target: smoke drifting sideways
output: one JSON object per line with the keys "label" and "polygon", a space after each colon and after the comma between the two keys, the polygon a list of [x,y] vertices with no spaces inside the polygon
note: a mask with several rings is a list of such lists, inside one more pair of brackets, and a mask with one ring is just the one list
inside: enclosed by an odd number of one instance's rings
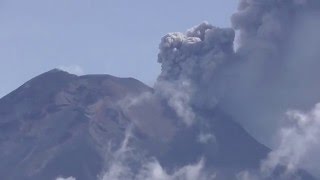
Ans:
{"label": "smoke drifting sideways", "polygon": [[320,86],[318,82],[320,62],[320,54],[318,48],[320,45],[320,38],[319,34],[320,26],[319,20],[320,16],[320,1],[306,0],[255,0],[249,1],[241,0],[238,12],[232,16],[232,22],[234,27],[239,33],[239,47],[236,52],[237,60],[234,64],[230,74],[235,77],[229,79],[229,87],[224,100],[225,110],[242,122],[247,129],[256,137],[261,141],[269,146],[274,147],[274,143],[271,134],[280,124],[279,123],[285,113],[289,109],[300,109],[304,110],[311,109],[320,99]]}
{"label": "smoke drifting sideways", "polygon": [[[315,138],[319,136],[320,128],[318,106],[309,113],[299,113],[290,111],[289,116],[295,122],[286,127],[286,112],[290,109],[301,109],[303,112],[313,107],[320,99],[320,86],[318,82],[320,62],[320,37],[318,33],[320,29],[320,1],[316,0],[240,0],[239,9],[232,17],[233,28],[218,28],[205,22],[189,30],[185,33],[170,33],[163,37],[159,46],[158,62],[161,64],[162,70],[154,86],[154,93],[146,94],[134,98],[134,104],[144,103],[148,100],[158,102],[158,98],[165,99],[168,104],[183,121],[187,127],[197,123],[197,110],[212,110],[218,107],[238,121],[258,140],[274,149],[262,164],[259,172],[251,173],[245,171],[239,174],[238,179],[266,179],[279,164],[286,165],[288,175],[302,167],[318,175],[320,164],[316,159],[319,148]],[[126,137],[118,151],[107,153],[114,158],[109,161],[107,167],[100,177],[101,180],[110,179],[160,179],[215,179],[214,175],[205,171],[205,159],[195,164],[186,165],[171,173],[166,172],[156,159],[149,159],[134,153],[135,151],[130,146],[131,132],[127,131]],[[199,135],[199,142],[215,141],[214,131],[211,135]],[[239,35],[238,48],[234,48],[236,31]],[[128,163],[133,160],[138,169],[133,169]],[[165,127],[171,127],[169,121]],[[164,134],[160,132],[156,134]]]}
{"label": "smoke drifting sideways", "polygon": [[[156,92],[166,98],[169,104],[188,125],[192,125],[196,116],[194,109],[212,109],[218,106],[225,112],[241,123],[251,134],[261,142],[275,149],[279,148],[283,149],[285,136],[275,136],[276,132],[282,133],[285,123],[287,109],[298,109],[305,111],[312,108],[316,103],[320,102],[320,85],[318,77],[320,77],[320,48],[320,1],[316,0],[240,0],[238,11],[231,18],[234,29],[220,28],[204,23],[183,33],[170,33],[162,38],[159,48],[158,62],[162,65],[162,70],[154,87]],[[237,49],[233,49],[234,45],[235,30],[239,35]],[[299,144],[291,144],[291,149],[295,148]],[[294,153],[291,158],[295,158],[300,155]]]}
{"label": "smoke drifting sideways", "polygon": [[218,105],[226,112],[244,125],[247,130],[263,143],[271,147],[275,147],[275,141],[271,135],[280,125],[285,113],[289,109],[298,109],[307,110],[320,101],[320,85],[316,79],[319,75],[320,59],[320,37],[318,33],[320,29],[320,1],[316,0],[240,0],[238,11],[232,17],[232,24],[239,35],[238,48],[234,50],[235,38],[235,30],[228,28],[217,28],[207,23],[203,23],[189,30],[185,33],[170,33],[162,38],[159,48],[158,62],[161,64],[162,70],[154,87],[155,91],[159,94],[168,99],[169,105],[175,109],[177,113],[188,125],[192,124],[195,116],[193,109],[213,109]]}

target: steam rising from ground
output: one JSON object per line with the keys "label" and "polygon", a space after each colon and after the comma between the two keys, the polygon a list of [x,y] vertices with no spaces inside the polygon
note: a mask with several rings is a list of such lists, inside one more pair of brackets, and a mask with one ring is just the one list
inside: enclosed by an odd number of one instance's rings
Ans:
{"label": "steam rising from ground", "polygon": [[275,166],[279,164],[283,164],[286,165],[286,173],[291,174],[299,168],[309,169],[317,173],[314,175],[320,176],[320,167],[319,165],[320,159],[317,152],[320,152],[320,143],[319,139],[320,135],[320,104],[317,104],[310,112],[290,111],[287,113],[290,121],[288,126],[281,129],[279,138],[280,140],[278,147],[273,151],[269,155],[268,159],[262,163],[262,172],[268,172],[272,171]]}
{"label": "steam rising from ground", "polygon": [[55,180],[76,180],[76,178],[72,177],[65,178],[59,177]]}
{"label": "steam rising from ground", "polygon": [[320,160],[318,153],[320,150],[320,143],[318,139],[320,135],[320,104],[317,104],[311,111],[307,112],[303,112],[295,110],[289,111],[287,113],[287,120],[288,125],[280,130],[278,137],[279,141],[277,147],[269,154],[268,158],[261,163],[260,171],[258,172],[242,171],[244,172],[239,173],[238,178],[240,180],[256,180],[272,178],[273,173],[280,164],[286,169],[280,176],[284,179],[288,179],[297,180],[302,179],[294,175],[300,169],[307,169],[314,173],[314,177],[320,177]]}
{"label": "steam rising from ground", "polygon": [[[132,126],[127,129],[125,137],[119,149],[114,152],[111,152],[112,156],[113,156],[111,162],[109,158],[109,162],[106,171],[100,179],[103,180],[183,180],[213,180],[215,177],[214,173],[210,174],[204,171],[205,161],[202,159],[197,163],[184,166],[176,170],[172,173],[168,173],[160,164],[156,159],[152,158],[147,158],[137,151],[135,151],[133,146],[129,142],[134,138],[131,131]],[[132,167],[132,161],[136,161],[133,163],[137,163],[135,169],[133,165]]]}

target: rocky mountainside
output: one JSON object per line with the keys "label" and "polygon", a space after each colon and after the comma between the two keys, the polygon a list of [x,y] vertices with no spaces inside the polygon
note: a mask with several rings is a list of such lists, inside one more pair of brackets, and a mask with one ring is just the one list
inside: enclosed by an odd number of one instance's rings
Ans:
{"label": "rocky mountainside", "polygon": [[[179,122],[178,118],[165,102],[157,99],[133,106],[129,105],[138,100],[144,95],[153,94],[153,89],[132,78],[119,78],[108,75],[90,75],[80,76],[72,75],[60,70],[53,70],[34,78],[0,100],[0,178],[6,180],[53,180],[60,176],[67,177],[71,176],[79,180],[94,180],[101,179],[108,170],[112,161],[119,161],[119,153],[122,148],[131,148],[129,157],[123,158],[134,173],[139,170],[141,159],[155,158],[167,172],[171,172],[179,167],[198,162],[201,158],[205,159],[206,167],[216,171],[215,179],[234,179],[240,171],[258,169],[262,159],[266,158],[270,150],[250,136],[242,127],[226,114],[217,108],[213,111],[197,109],[197,121],[202,122],[190,127],[186,127]],[[301,172],[303,179],[313,179],[308,174]]]}

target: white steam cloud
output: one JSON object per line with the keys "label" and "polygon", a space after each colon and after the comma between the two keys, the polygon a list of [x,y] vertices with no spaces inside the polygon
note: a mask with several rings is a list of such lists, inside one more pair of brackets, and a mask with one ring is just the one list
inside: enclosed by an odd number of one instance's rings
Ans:
{"label": "white steam cloud", "polygon": [[284,168],[283,172],[279,174],[279,179],[284,179],[299,180],[302,178],[297,175],[298,170],[307,169],[312,172],[315,177],[320,177],[320,160],[319,156],[320,148],[320,143],[318,139],[320,136],[320,104],[316,104],[312,110],[308,112],[303,112],[295,110],[287,112],[287,126],[282,128],[279,132],[278,138],[279,142],[276,148],[268,155],[267,159],[263,160],[259,171],[254,172],[250,171],[244,171],[238,174],[238,180],[254,180],[271,179],[279,167]]}
{"label": "white steam cloud", "polygon": [[61,177],[59,177],[55,180],[76,180],[76,178],[72,177],[65,178]]}
{"label": "white steam cloud", "polygon": [[64,65],[60,66],[57,68],[63,71],[65,71],[71,74],[80,75],[84,75],[85,73],[83,69],[83,68],[78,65],[73,65],[67,66]]}
{"label": "white steam cloud", "polygon": [[187,165],[181,168],[170,174],[165,171],[158,161],[154,160],[145,163],[138,171],[138,173],[133,173],[130,167],[125,166],[123,161],[116,164],[112,165],[112,168],[108,170],[108,171],[104,177],[103,180],[145,180],[190,180],[212,180],[216,178],[214,174],[210,175],[206,174],[203,170],[204,168],[204,164],[203,160],[202,160],[195,164],[191,165]]}
{"label": "white steam cloud", "polygon": [[311,111],[306,113],[298,111],[288,111],[288,118],[291,122],[288,126],[281,129],[279,138],[280,140],[278,147],[273,151],[269,155],[268,159],[263,162],[262,167],[262,172],[268,172],[273,171],[276,166],[281,164],[286,166],[286,174],[291,174],[301,168],[312,170],[316,176],[320,177],[320,160],[319,156],[320,148],[320,143],[319,139],[320,135],[320,104],[317,104]]}
{"label": "white steam cloud", "polygon": [[[118,150],[112,153],[114,158],[109,160],[108,166],[102,177],[98,178],[101,180],[183,180],[215,180],[215,173],[207,173],[205,170],[205,162],[203,158],[198,162],[194,164],[187,165],[180,168],[171,173],[166,172],[166,171],[155,158],[148,158],[144,157],[140,152],[135,151],[133,146],[130,146],[130,142],[131,138],[134,138],[132,134],[132,127],[127,129],[126,134],[122,143]],[[134,168],[128,164],[131,161],[137,161],[138,168]]]}

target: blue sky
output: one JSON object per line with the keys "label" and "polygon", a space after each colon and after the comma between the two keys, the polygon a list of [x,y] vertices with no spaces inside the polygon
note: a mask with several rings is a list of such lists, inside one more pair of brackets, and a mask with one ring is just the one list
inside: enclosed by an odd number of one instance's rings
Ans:
{"label": "blue sky", "polygon": [[160,66],[157,62],[158,45],[162,36],[169,32],[178,31],[184,31],[193,26],[205,21],[217,26],[224,27],[230,27],[229,17],[236,10],[237,1],[213,0],[184,1],[164,0],[159,1],[141,0],[58,0],[1,0],[0,5],[0,59],[1,63],[0,70],[0,98],[31,78],[45,71],[58,67],[79,73],[92,74],[104,73],[122,77],[134,77],[150,85],[153,83],[160,70]]}

